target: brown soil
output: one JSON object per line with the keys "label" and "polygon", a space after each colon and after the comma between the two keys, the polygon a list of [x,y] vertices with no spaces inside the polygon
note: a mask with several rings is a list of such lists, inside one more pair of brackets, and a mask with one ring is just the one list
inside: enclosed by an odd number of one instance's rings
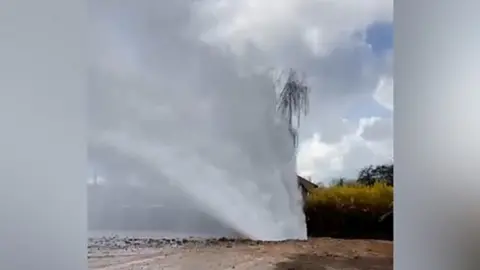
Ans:
{"label": "brown soil", "polygon": [[325,238],[319,238],[306,241],[291,241],[276,243],[261,243],[253,241],[231,242],[225,242],[219,241],[212,244],[197,246],[193,244],[189,244],[179,247],[147,248],[120,250],[105,250],[99,249],[89,252],[89,269],[116,270],[157,270],[161,269],[168,270],[218,270],[222,269],[259,270],[359,270],[388,270],[393,269],[393,243],[388,241],[366,240],[344,240]]}

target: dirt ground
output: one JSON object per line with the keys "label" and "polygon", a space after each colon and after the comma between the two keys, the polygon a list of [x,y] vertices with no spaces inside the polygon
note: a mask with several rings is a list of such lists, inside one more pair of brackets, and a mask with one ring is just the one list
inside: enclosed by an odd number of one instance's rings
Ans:
{"label": "dirt ground", "polygon": [[393,243],[388,241],[366,240],[344,240],[325,238],[319,238],[306,241],[290,241],[275,243],[248,241],[215,241],[211,243],[199,245],[194,243],[189,243],[173,246],[103,249],[98,247],[89,249],[89,269],[106,270],[192,270],[215,270],[232,269],[243,270],[247,269],[256,270],[373,270],[388,270],[393,269]]}

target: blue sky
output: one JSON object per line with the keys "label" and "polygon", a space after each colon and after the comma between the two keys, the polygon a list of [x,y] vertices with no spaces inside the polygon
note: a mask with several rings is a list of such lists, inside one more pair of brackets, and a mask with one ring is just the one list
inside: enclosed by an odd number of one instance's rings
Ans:
{"label": "blue sky", "polygon": [[367,28],[366,35],[366,42],[372,46],[373,51],[380,54],[393,49],[393,23],[389,22],[377,22],[372,24]]}
{"label": "blue sky", "polygon": [[[366,29],[366,41],[371,47],[374,53],[380,57],[386,52],[390,52],[393,48],[393,24],[390,22],[374,22]],[[358,120],[364,117],[388,117],[392,113],[377,102],[369,95],[367,95],[360,98],[354,107],[349,110],[346,115],[346,118],[353,120]]]}

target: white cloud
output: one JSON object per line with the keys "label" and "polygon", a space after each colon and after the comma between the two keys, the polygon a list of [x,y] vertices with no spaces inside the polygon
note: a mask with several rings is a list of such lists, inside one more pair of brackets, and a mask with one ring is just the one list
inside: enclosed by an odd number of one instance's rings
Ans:
{"label": "white cloud", "polygon": [[276,52],[280,44],[294,40],[300,40],[313,52],[317,55],[326,55],[338,46],[342,46],[346,42],[351,42],[356,32],[364,29],[374,21],[391,21],[393,14],[393,1],[383,0],[368,0],[358,1],[336,0],[265,0],[261,1],[255,0],[207,0],[198,2],[196,11],[202,20],[204,29],[203,38],[210,42],[229,46],[232,50],[242,53],[250,44],[263,51]]}
{"label": "white cloud", "polygon": [[[388,135],[388,131],[384,131],[391,122],[391,118],[381,118],[374,117],[360,119],[357,127],[354,131],[343,136],[340,142],[334,143],[325,143],[319,134],[315,134],[313,137],[302,142],[299,148],[297,163],[297,168],[300,175],[312,177],[313,181],[328,183],[335,177],[355,177],[359,169],[367,165],[374,164],[380,164],[390,162],[393,156],[393,141],[392,136]],[[378,128],[378,132],[374,131]],[[376,137],[379,133],[380,136]]]}
{"label": "white cloud", "polygon": [[373,142],[378,141],[390,140],[393,136],[393,120],[391,117],[385,118],[373,117],[368,119],[361,119],[361,125],[363,125],[363,129],[361,133],[362,138],[367,141]]}
{"label": "white cloud", "polygon": [[386,108],[390,110],[393,110],[393,85],[394,87],[393,78],[391,77],[382,77],[379,81],[376,89],[374,95],[374,99],[381,105]]}
{"label": "white cloud", "polygon": [[321,136],[315,133],[313,137],[304,141],[299,145],[297,161],[297,169],[299,174],[303,176],[310,176],[315,181],[324,181],[334,174],[343,171],[343,160],[346,150],[343,143],[331,144],[327,144],[321,141]]}

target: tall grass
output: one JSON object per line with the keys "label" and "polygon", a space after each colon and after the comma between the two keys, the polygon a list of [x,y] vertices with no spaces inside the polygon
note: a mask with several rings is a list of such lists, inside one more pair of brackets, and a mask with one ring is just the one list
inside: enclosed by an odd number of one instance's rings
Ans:
{"label": "tall grass", "polygon": [[322,236],[364,238],[376,238],[391,239],[393,236],[393,218],[382,219],[382,216],[390,211],[393,203],[393,188],[384,184],[379,183],[372,186],[352,185],[339,186],[320,188],[312,191],[307,198],[304,210],[307,218],[307,228],[310,236]]}

